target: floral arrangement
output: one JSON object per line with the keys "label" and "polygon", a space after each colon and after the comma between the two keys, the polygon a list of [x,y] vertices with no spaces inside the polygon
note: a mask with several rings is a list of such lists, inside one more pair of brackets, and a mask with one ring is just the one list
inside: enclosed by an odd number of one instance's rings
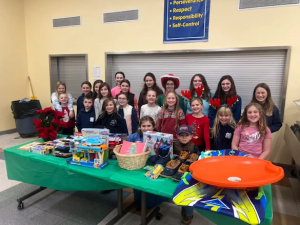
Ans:
{"label": "floral arrangement", "polygon": [[38,110],[35,112],[40,115],[40,119],[34,119],[34,123],[37,130],[39,134],[39,137],[43,138],[45,140],[55,140],[57,137],[58,131],[62,124],[66,124],[60,119],[66,115],[62,112],[54,110],[50,107],[49,107],[42,110]]}

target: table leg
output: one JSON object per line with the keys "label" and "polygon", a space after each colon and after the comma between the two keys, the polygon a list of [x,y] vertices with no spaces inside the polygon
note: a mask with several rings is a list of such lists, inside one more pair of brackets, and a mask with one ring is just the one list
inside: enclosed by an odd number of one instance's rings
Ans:
{"label": "table leg", "polygon": [[145,225],[147,224],[146,221],[147,217],[146,219],[146,192],[142,191],[141,194],[141,225]]}
{"label": "table leg", "polygon": [[154,208],[154,209],[147,217],[146,212],[146,204],[147,200],[146,199],[146,195],[147,193],[142,191],[141,194],[141,225],[147,225],[155,216],[159,221],[162,217],[162,215],[163,214],[159,213],[160,209],[159,207]]}
{"label": "table leg", "polygon": [[24,207],[24,205],[23,201],[40,192],[44,190],[45,189],[47,188],[45,187],[40,187],[40,188],[28,194],[17,199],[18,204],[19,203],[17,208],[20,210],[22,210]]}
{"label": "table leg", "polygon": [[117,190],[118,200],[118,215],[116,216],[107,223],[105,224],[108,225],[113,225],[125,215],[130,211],[136,206],[136,202],[134,202],[130,205],[123,211],[123,189],[119,189]]}
{"label": "table leg", "polygon": [[118,215],[121,216],[122,216],[123,210],[123,189],[119,189],[117,190],[118,194],[117,193],[118,197]]}

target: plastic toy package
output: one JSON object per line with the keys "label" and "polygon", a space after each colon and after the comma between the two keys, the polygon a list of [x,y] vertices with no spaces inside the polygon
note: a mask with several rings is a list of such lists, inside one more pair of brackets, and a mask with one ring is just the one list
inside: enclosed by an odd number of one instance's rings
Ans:
{"label": "plastic toy package", "polygon": [[108,135],[110,131],[108,130],[110,129],[104,129],[88,128],[84,128],[80,131],[82,132],[82,136],[85,137],[88,135]]}
{"label": "plastic toy package", "polygon": [[162,165],[158,164],[157,164],[152,168],[154,169],[148,170],[145,174],[146,178],[154,180],[158,178],[160,175],[160,174],[164,169],[164,167]]}
{"label": "plastic toy package", "polygon": [[85,136],[85,137],[81,142],[81,143],[73,141],[70,142],[70,151],[72,154],[72,158],[67,160],[68,165],[69,164],[86,167],[101,169],[108,165],[108,145],[109,139],[108,135],[90,134],[89,134]]}
{"label": "plastic toy package", "polygon": [[40,146],[46,147],[47,146],[55,146],[56,143],[52,141],[47,141],[49,142],[33,142],[22,146],[17,149],[24,150],[30,150],[31,147]]}
{"label": "plastic toy package", "polygon": [[33,146],[29,148],[29,152],[37,154],[46,155],[47,155],[51,154],[54,147],[52,146],[40,145],[36,145],[38,146]]}

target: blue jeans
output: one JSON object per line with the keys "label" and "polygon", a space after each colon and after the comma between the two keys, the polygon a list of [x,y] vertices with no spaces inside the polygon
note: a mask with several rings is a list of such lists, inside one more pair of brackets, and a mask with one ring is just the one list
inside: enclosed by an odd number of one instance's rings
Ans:
{"label": "blue jeans", "polygon": [[186,216],[193,216],[193,212],[194,208],[190,206],[184,206],[183,208]]}

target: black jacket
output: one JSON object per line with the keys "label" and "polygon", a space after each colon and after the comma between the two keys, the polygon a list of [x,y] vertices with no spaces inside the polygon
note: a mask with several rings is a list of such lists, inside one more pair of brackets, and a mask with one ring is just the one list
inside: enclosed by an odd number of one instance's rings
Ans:
{"label": "black jacket", "polygon": [[95,119],[96,121],[95,115],[95,111],[93,107],[87,112],[85,110],[85,108],[84,108],[80,110],[78,115],[77,116],[76,126],[78,130],[78,132],[81,132],[81,129],[84,128],[92,128],[94,127]]}
{"label": "black jacket", "polygon": [[135,95],[131,93],[128,93],[128,104],[132,106],[134,109],[134,99]]}
{"label": "black jacket", "polygon": [[220,124],[219,131],[219,133],[216,139],[214,138],[211,139],[211,148],[212,150],[216,150],[231,149],[231,145],[235,129],[228,125],[222,126],[224,125]]}
{"label": "black jacket", "polygon": [[277,131],[281,128],[282,124],[281,119],[278,108],[274,105],[273,110],[273,112],[271,116],[266,116],[266,118],[267,124],[272,133]]}
{"label": "black jacket", "polygon": [[111,114],[109,114],[105,113],[105,116],[102,118],[98,118],[94,125],[95,128],[106,128],[110,130],[110,133],[128,133],[127,127],[125,119],[120,116],[120,115],[115,113]]}
{"label": "black jacket", "polygon": [[[82,92],[82,95],[78,97],[77,102],[77,116],[82,108],[83,109],[84,109],[84,105],[83,102],[84,98],[84,94]],[[93,96],[93,92],[91,92],[91,96]]]}

